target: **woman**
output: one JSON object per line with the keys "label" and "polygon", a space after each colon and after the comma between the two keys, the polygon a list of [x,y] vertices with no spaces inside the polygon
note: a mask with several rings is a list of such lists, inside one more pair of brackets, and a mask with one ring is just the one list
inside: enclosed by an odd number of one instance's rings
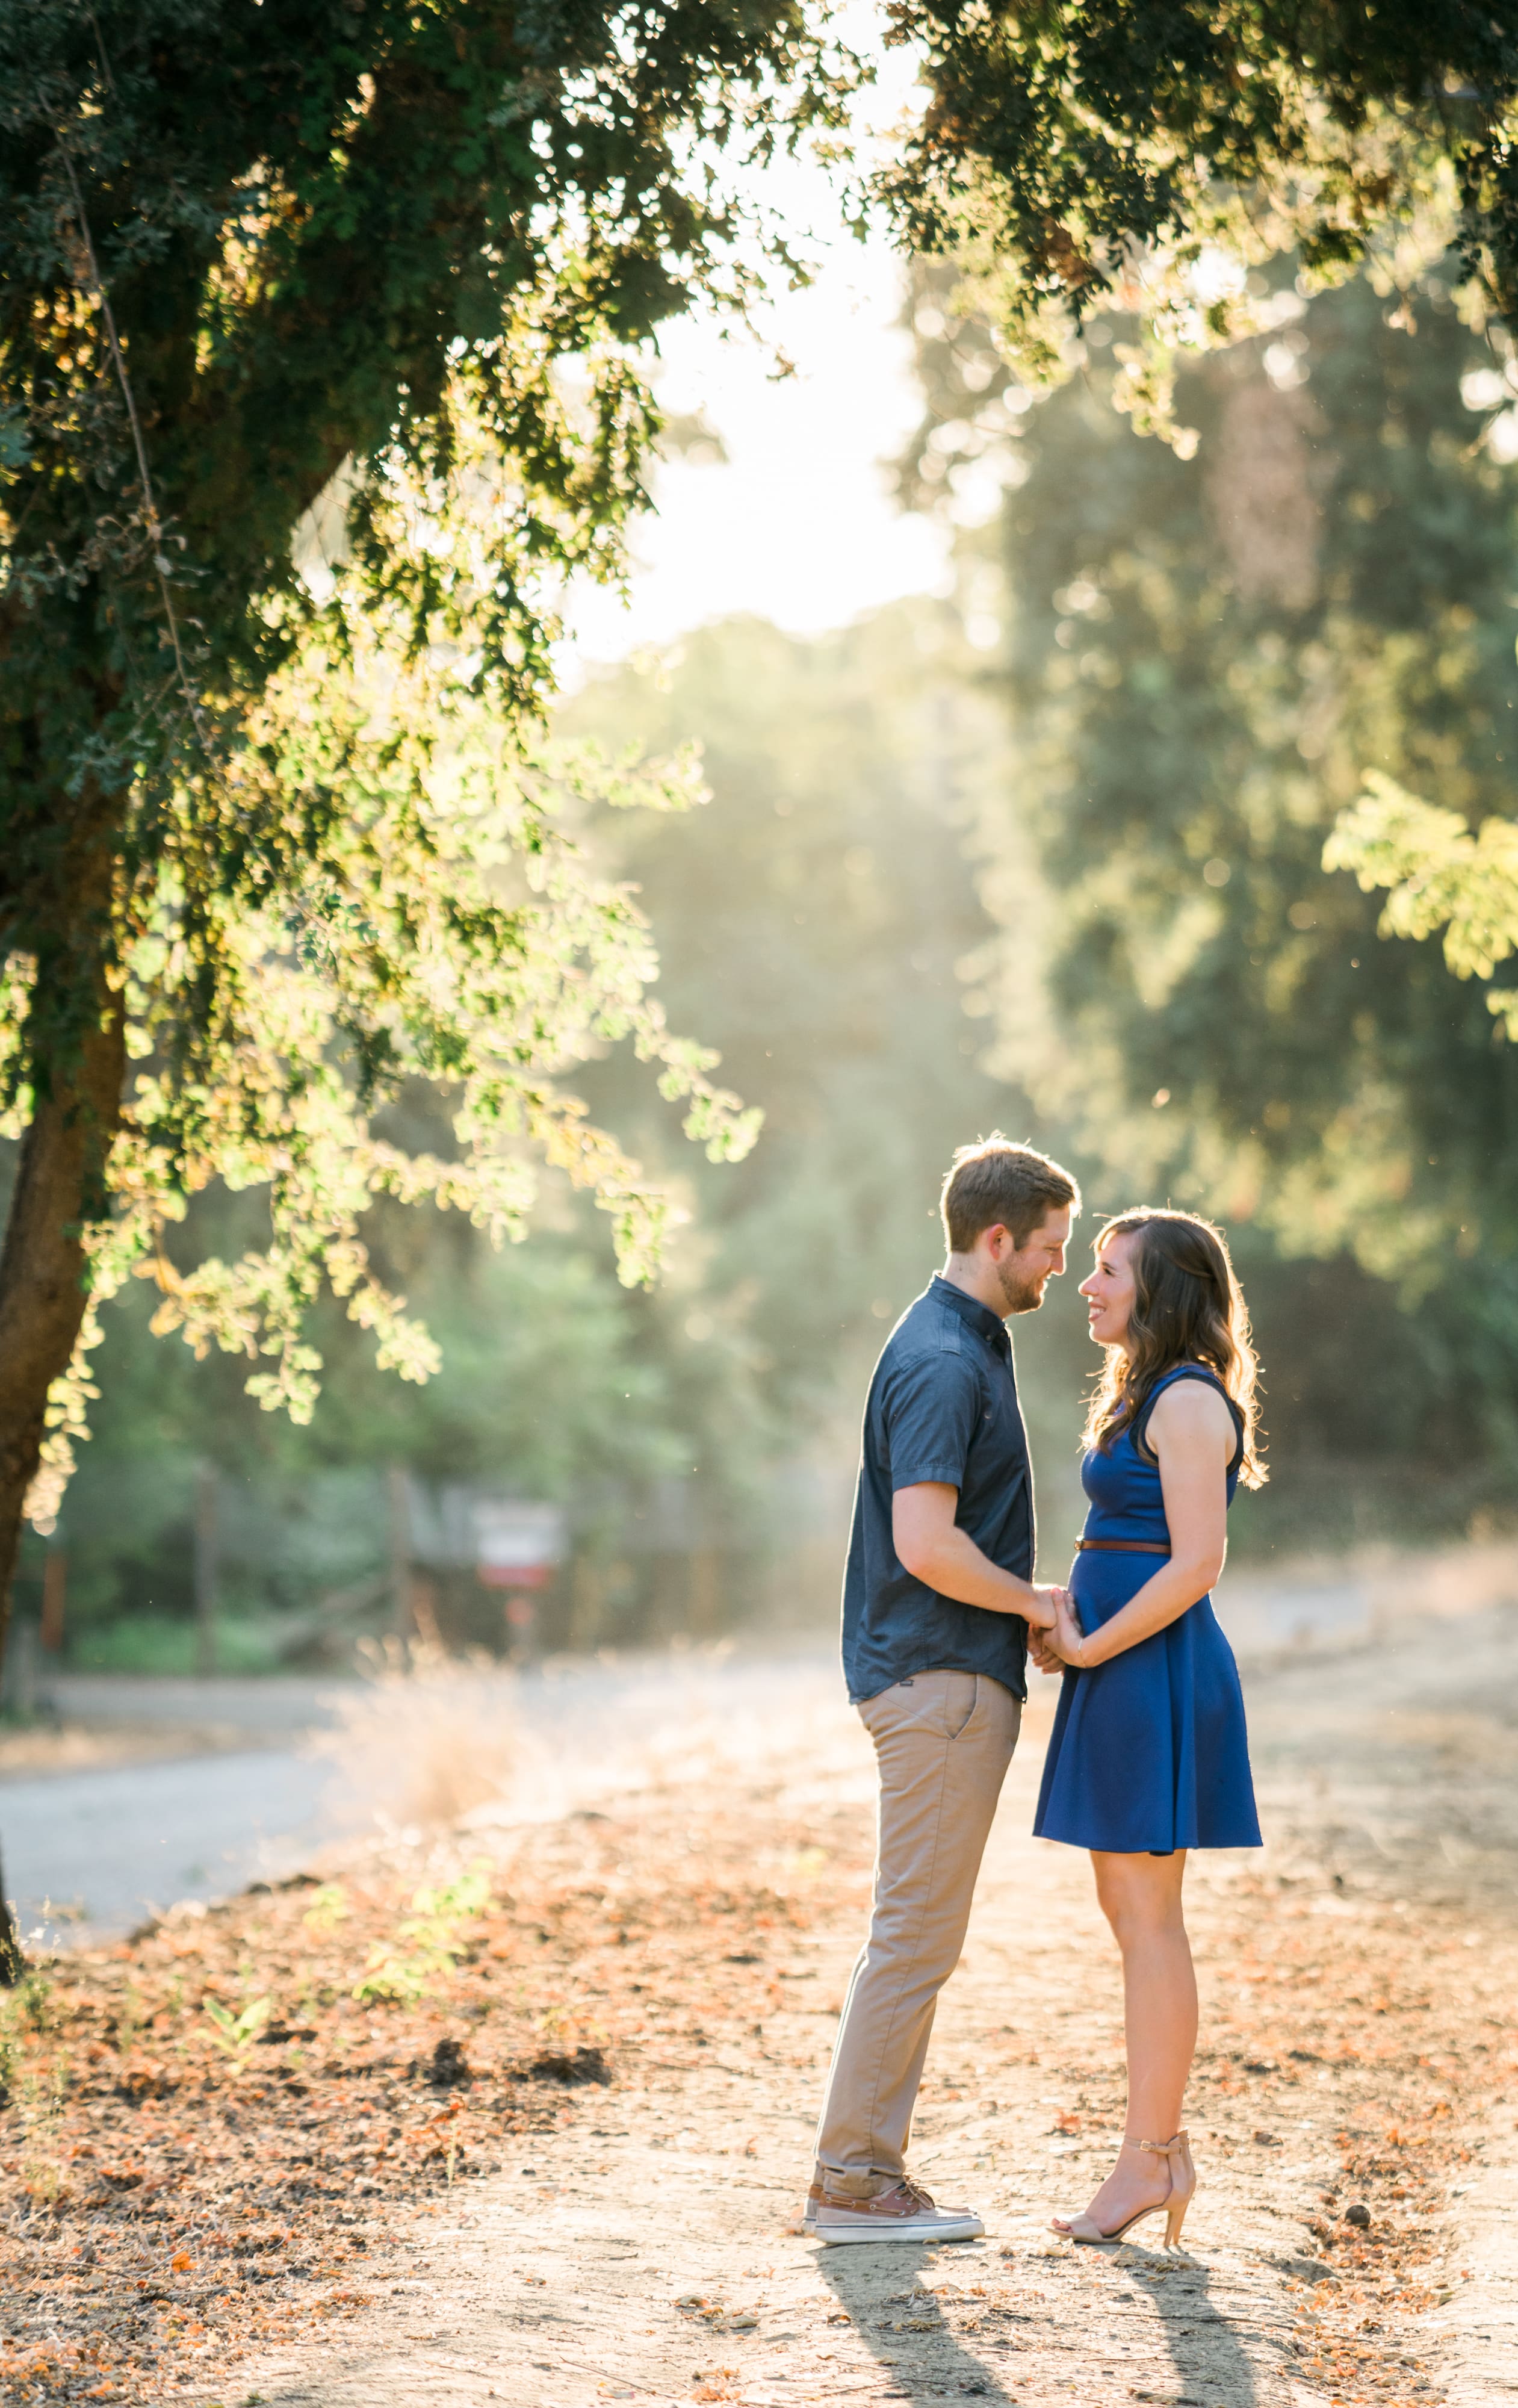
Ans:
{"label": "woman", "polygon": [[1092,1339],[1107,1350],[1105,1370],[1090,1408],[1081,1478],[1090,1505],[1067,1598],[1056,1592],[1057,1625],[1036,1648],[1047,1671],[1064,1665],[1064,1681],[1040,1791],[1035,1832],[1091,1850],[1099,1900],[1123,1952],[1128,2082],[1126,2133],[1116,2165],[1083,2214],[1055,2220],[1053,2229],[1080,2243],[1114,2242],[1148,2214],[1167,2213],[1167,2244],[1177,2243],[1196,2179],[1181,2112],[1196,2036],[1196,1991],[1181,1898],[1188,1849],[1260,1845],[1238,1670],[1208,1594],[1225,1559],[1225,1514],[1239,1480],[1258,1487],[1266,1476],[1255,1451],[1255,1359],[1243,1299],[1221,1232],[1193,1214],[1138,1209],[1111,1220],[1096,1238],[1096,1268],[1082,1285]]}

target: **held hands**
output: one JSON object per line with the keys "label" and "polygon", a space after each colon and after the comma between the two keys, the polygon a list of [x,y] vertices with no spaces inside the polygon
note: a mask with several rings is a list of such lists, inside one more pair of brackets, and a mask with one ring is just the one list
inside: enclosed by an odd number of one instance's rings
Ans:
{"label": "held hands", "polygon": [[1024,1610],[1029,1628],[1030,1641],[1045,1633],[1052,1633],[1056,1624],[1058,1599],[1067,1593],[1054,1586],[1035,1584],[1032,1588],[1033,1605]]}
{"label": "held hands", "polygon": [[1062,1672],[1065,1668],[1063,1659],[1055,1653],[1051,1643],[1053,1633],[1030,1624],[1028,1637],[1028,1653],[1031,1660],[1039,1671],[1047,1675]]}
{"label": "held hands", "polygon": [[1046,1641],[1052,1651],[1066,1664],[1079,1668],[1085,1662],[1085,1641],[1076,1612],[1074,1598],[1069,1590],[1059,1590],[1057,1594],[1055,1627]]}
{"label": "held hands", "polygon": [[1047,1674],[1061,1672],[1067,1666],[1079,1667],[1083,1659],[1083,1637],[1076,1614],[1073,1597],[1067,1588],[1053,1588],[1038,1592],[1041,1600],[1046,1599],[1053,1612],[1053,1626],[1045,1627],[1029,1624],[1029,1653],[1039,1670]]}

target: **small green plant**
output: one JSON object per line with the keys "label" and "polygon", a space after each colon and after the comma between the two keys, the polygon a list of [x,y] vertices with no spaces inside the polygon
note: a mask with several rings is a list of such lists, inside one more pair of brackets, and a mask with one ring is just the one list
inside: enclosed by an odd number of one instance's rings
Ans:
{"label": "small green plant", "polygon": [[21,2049],[17,1997],[14,1993],[0,1996],[0,2108],[7,2103],[21,2060]]}
{"label": "small green plant", "polygon": [[27,2042],[47,2034],[51,2021],[51,1984],[44,1973],[30,1970],[13,1989],[0,1993],[0,2105],[4,2103],[14,2086],[23,2060]]}
{"label": "small green plant", "polygon": [[59,2143],[64,2105],[68,2086],[68,2060],[61,2051],[43,2067],[22,2073],[16,2097],[21,2133],[20,2169],[22,2188],[38,2203],[49,2207],[57,2201],[64,2190],[64,2171]]}
{"label": "small green plant", "polygon": [[216,2044],[230,2057],[240,2063],[255,2042],[271,2013],[271,2000],[265,1995],[251,2001],[236,2014],[214,2000],[206,2000],[203,2003],[205,2013],[214,2027]]}
{"label": "small green plant", "polygon": [[52,1984],[49,1976],[34,1969],[26,1974],[12,1995],[23,2021],[30,2030],[38,2035],[46,2033],[51,2026]]}
{"label": "small green plant", "polygon": [[491,1905],[490,1869],[486,1859],[478,1859],[453,1882],[437,1889],[423,1885],[413,1895],[413,1916],[400,1926],[402,1935],[425,1937],[454,1926],[460,1921],[478,1919]]}
{"label": "small green plant", "polygon": [[303,1923],[314,1934],[322,1935],[329,1933],[350,1914],[345,1888],[341,1884],[330,1883],[319,1886],[302,1918]]}
{"label": "small green plant", "polygon": [[140,1992],[130,1984],[124,1990],[114,2028],[114,2044],[119,2054],[125,2055],[131,2048],[143,2023],[143,2001]]}
{"label": "small green plant", "polygon": [[412,1897],[412,1912],[398,1927],[397,1939],[413,1943],[408,1953],[400,1955],[381,1943],[372,1952],[366,1971],[352,1991],[355,1999],[365,2002],[381,2000],[414,2000],[448,1979],[467,1944],[466,1930],[491,1904],[489,1864],[480,1858],[451,1883],[438,1887],[422,1885]]}

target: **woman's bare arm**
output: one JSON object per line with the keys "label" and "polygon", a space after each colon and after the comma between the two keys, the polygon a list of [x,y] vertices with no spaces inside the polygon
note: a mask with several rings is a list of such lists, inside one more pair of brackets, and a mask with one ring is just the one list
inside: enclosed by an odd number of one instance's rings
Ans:
{"label": "woman's bare arm", "polygon": [[1120,1654],[1175,1621],[1213,1586],[1223,1569],[1226,1545],[1227,1469],[1237,1447],[1237,1428],[1224,1400],[1208,1383],[1190,1379],[1173,1383],[1154,1404],[1145,1435],[1159,1469],[1172,1555],[1127,1604],[1092,1634],[1082,1635],[1072,1612],[1062,1608],[1052,1642],[1065,1662],[1089,1669]]}

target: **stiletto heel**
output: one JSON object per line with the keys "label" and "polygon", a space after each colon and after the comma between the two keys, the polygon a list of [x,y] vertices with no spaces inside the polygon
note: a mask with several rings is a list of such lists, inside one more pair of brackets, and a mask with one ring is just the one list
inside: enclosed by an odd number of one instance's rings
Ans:
{"label": "stiletto heel", "polygon": [[1189,2146],[1189,2135],[1183,2128],[1166,2143],[1125,2139],[1121,2145],[1161,2156],[1167,2159],[1170,2187],[1167,2199],[1138,2210],[1117,2228],[1104,2231],[1088,2213],[1054,2224],[1053,2228],[1078,2243],[1091,2245],[1112,2244],[1124,2239],[1136,2226],[1153,2214],[1167,2214],[1166,2247],[1178,2247],[1185,2214],[1196,2187],[1196,2172]]}
{"label": "stiletto heel", "polygon": [[1190,2154],[1188,2134],[1181,2129],[1166,2147],[1172,2188],[1167,2209],[1167,2248],[1179,2247],[1181,2229],[1187,2209],[1196,2188],[1196,2169]]}

